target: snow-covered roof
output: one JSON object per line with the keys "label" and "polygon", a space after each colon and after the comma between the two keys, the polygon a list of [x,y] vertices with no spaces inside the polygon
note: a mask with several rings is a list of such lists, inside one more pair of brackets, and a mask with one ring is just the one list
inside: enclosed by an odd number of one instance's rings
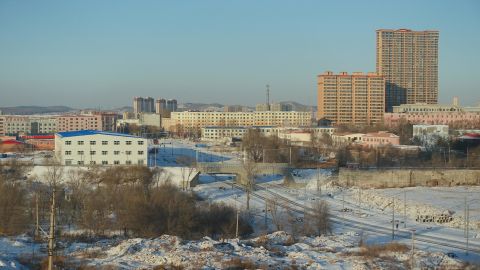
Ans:
{"label": "snow-covered roof", "polygon": [[128,134],[119,133],[102,131],[94,130],[80,130],[78,131],[59,132],[56,134],[60,137],[65,137],[63,138],[72,137],[82,136],[95,135],[99,135],[118,136],[127,137],[138,138],[142,138],[140,137]]}

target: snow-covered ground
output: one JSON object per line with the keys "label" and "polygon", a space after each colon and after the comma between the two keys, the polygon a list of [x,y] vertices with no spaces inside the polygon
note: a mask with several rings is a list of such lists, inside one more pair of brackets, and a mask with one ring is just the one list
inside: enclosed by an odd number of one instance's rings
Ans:
{"label": "snow-covered ground", "polygon": [[480,231],[480,187],[465,186],[467,187],[411,187],[400,189],[382,189],[362,191],[361,198],[364,203],[379,208],[392,208],[392,198],[395,198],[395,210],[403,215],[404,209],[409,219],[416,219],[417,217],[430,216],[437,217],[448,216],[452,216],[452,221],[443,223],[444,226],[456,228],[464,228],[466,223],[465,214],[466,204],[468,204],[469,214],[470,219],[469,226],[472,230]]}
{"label": "snow-covered ground", "polygon": [[[371,190],[345,189],[332,185],[330,176],[332,172],[328,170],[297,170],[292,173],[295,181],[303,184],[286,186],[282,185],[284,179],[280,176],[273,175],[262,176],[259,180],[259,186],[254,193],[264,198],[252,197],[250,204],[253,215],[258,217],[257,227],[262,228],[265,205],[265,200],[273,200],[280,203],[288,204],[300,210],[310,207],[315,201],[320,199],[326,201],[329,205],[337,232],[341,233],[345,230],[353,229],[360,234],[364,233],[369,235],[373,242],[387,242],[391,240],[392,220],[392,211],[390,205],[375,205],[376,201],[366,194],[388,192],[398,195],[396,207],[395,221],[399,224],[393,228],[395,232],[395,239],[410,245],[411,230],[416,230],[415,234],[418,240],[418,247],[424,251],[435,252],[452,253],[464,261],[480,262],[480,235],[478,230],[472,228],[469,233],[469,255],[467,256],[464,249],[466,245],[463,229],[452,228],[445,224],[417,222],[413,216],[404,218],[403,211],[403,193],[393,190]],[[207,181],[207,184],[200,185],[194,189],[199,195],[214,201],[220,201],[245,209],[246,199],[245,192],[234,187],[229,179],[223,178],[217,182]],[[430,193],[429,197],[411,192],[411,197],[407,197],[407,203],[412,200],[424,197],[424,209],[430,209],[428,205],[437,205],[437,201],[445,206],[457,206],[457,201],[446,202],[445,198],[436,195],[437,189],[419,188],[419,192]],[[463,187],[451,188],[455,192]],[[269,223],[269,230],[271,231],[275,228]],[[266,219],[271,223],[269,214]],[[474,217],[472,208],[471,221]],[[464,212],[456,210],[459,215]],[[458,202],[463,203],[463,199]]]}
{"label": "snow-covered ground", "polygon": [[[454,256],[461,261],[480,263],[480,187],[445,187],[439,188],[415,187],[400,189],[371,189],[341,188],[333,184],[334,175],[331,170],[302,169],[292,171],[295,185],[283,185],[284,175],[262,175],[257,178],[257,186],[251,197],[250,210],[255,231],[252,239],[243,240],[231,239],[220,242],[207,238],[197,241],[186,241],[174,236],[163,236],[153,239],[105,239],[92,244],[86,243],[69,243],[63,253],[73,258],[83,258],[94,266],[112,265],[122,269],[152,268],[161,265],[181,265],[188,269],[197,269],[204,265],[206,269],[221,269],[232,263],[250,263],[271,269],[282,269],[294,264],[309,269],[408,269],[410,255],[409,251],[388,253],[376,259],[358,255],[360,238],[370,244],[385,244],[391,242],[393,231],[395,241],[411,246],[411,232],[415,229],[416,243],[415,261],[418,267],[429,268],[460,269],[462,264],[446,255]],[[332,217],[333,225],[332,235],[297,238],[295,243],[274,244],[275,239],[292,239],[283,232],[279,232],[266,208],[266,201],[275,202],[281,207],[288,207],[295,210],[292,214],[300,220],[319,199],[328,203]],[[149,164],[165,167],[165,174],[160,178],[174,182],[182,181],[182,170],[177,161],[178,156],[187,156],[202,162],[240,163],[240,155],[214,152],[211,148],[200,147],[191,142],[165,140]],[[201,174],[198,185],[192,189],[199,195],[212,202],[222,202],[242,210],[246,209],[246,193],[234,183],[234,176],[226,174],[212,175]],[[27,256],[34,251],[37,255],[41,249],[24,236],[12,239],[0,238],[0,269],[21,269],[18,258]],[[452,214],[453,220],[447,223],[425,223],[417,220],[419,213],[423,215]],[[463,229],[465,196],[470,209],[469,254],[465,252],[466,243]],[[30,174],[31,178],[39,179],[46,167],[36,165]],[[279,213],[287,219],[287,210]],[[395,197],[395,212],[391,208]],[[72,166],[66,170],[79,169]]]}
{"label": "snow-covered ground", "polygon": [[[92,243],[73,242],[67,245],[60,253],[78,265],[86,265],[96,267],[110,266],[116,269],[151,269],[155,267],[177,267],[187,269],[224,269],[230,267],[266,269],[291,269],[295,266],[302,269],[410,269],[412,254],[408,248],[402,251],[380,251],[379,256],[362,254],[362,249],[358,247],[361,236],[350,230],[343,234],[314,237],[300,237],[296,239],[281,230],[273,233],[250,239],[243,240],[235,239],[214,240],[206,237],[200,240],[192,241],[183,240],[175,236],[163,235],[157,238],[149,239],[136,238],[130,239],[109,239]],[[25,269],[17,259],[20,255],[26,263],[32,255],[32,248],[38,248],[39,244],[33,244],[24,237],[15,239],[0,238],[0,260],[0,269]],[[459,269],[463,267],[463,263],[442,253],[416,250],[414,254],[414,263],[416,267],[424,269]],[[45,256],[44,252],[39,254],[37,249],[37,256]]]}

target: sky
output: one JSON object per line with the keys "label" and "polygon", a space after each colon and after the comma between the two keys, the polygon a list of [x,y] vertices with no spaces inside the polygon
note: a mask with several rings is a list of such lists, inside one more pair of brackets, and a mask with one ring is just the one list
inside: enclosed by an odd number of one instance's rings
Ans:
{"label": "sky", "polygon": [[480,0],[443,1],[435,0],[370,1],[270,0],[187,0],[183,1],[85,0],[80,1],[48,0],[0,0],[0,106],[37,105],[64,105],[76,108],[113,108],[132,104],[133,96],[176,98],[180,103],[191,102],[253,105],[264,102],[266,84],[270,85],[271,101],[295,101],[308,105],[316,105],[316,76],[328,70],[335,72],[375,71],[375,30],[380,28],[422,30],[431,29],[440,31],[439,46],[439,103],[450,103],[453,96],[459,96],[461,105],[473,105],[480,101]]}

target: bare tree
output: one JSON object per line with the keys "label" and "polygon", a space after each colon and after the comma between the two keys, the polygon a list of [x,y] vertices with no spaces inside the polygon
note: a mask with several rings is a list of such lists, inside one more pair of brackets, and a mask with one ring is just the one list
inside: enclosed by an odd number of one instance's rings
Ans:
{"label": "bare tree", "polygon": [[191,177],[195,170],[196,162],[194,158],[189,156],[179,156],[176,160],[177,163],[181,165],[181,169],[182,181],[181,186],[182,190],[186,190],[189,188],[189,184],[188,184]]}
{"label": "bare tree", "polygon": [[266,201],[267,211],[271,213],[270,214],[272,219],[272,223],[276,226],[276,230],[279,231],[284,229],[283,222],[283,216],[281,210],[278,205],[277,201],[273,199],[269,199]]}
{"label": "bare tree", "polygon": [[258,162],[262,160],[263,158],[265,142],[265,136],[257,129],[248,129],[242,139],[242,148],[247,154],[249,159],[253,160],[254,162]]}
{"label": "bare tree", "polygon": [[327,202],[320,200],[322,201],[317,201],[312,205],[313,211],[312,213],[306,216],[307,220],[303,221],[306,223],[311,223],[313,230],[316,235],[320,235],[330,233],[332,229],[331,225],[329,209]]}
{"label": "bare tree", "polygon": [[247,210],[251,209],[250,208],[250,197],[251,193],[254,189],[255,185],[255,179],[258,169],[256,163],[250,160],[246,160],[243,164],[244,175],[246,179],[240,179],[245,182],[242,184],[245,186],[247,197]]}

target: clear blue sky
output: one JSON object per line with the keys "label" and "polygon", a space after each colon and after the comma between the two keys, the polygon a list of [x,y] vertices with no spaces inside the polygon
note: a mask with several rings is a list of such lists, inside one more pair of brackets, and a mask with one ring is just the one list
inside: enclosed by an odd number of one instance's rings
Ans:
{"label": "clear blue sky", "polygon": [[441,102],[450,102],[452,96],[458,95],[462,104],[471,104],[480,101],[480,1],[473,0],[457,1],[380,1],[236,0],[147,1],[99,0],[66,1],[34,0],[28,1],[0,0],[0,106],[31,105],[59,105],[108,108],[130,104],[134,95],[172,98],[176,98],[181,102],[218,102],[228,104],[253,104],[263,102],[266,83],[271,85],[272,101],[292,100],[314,106],[316,98],[316,75],[326,70],[339,71],[375,71],[375,30],[379,28],[409,28],[415,30],[435,29],[440,31],[439,56],[439,85]]}

